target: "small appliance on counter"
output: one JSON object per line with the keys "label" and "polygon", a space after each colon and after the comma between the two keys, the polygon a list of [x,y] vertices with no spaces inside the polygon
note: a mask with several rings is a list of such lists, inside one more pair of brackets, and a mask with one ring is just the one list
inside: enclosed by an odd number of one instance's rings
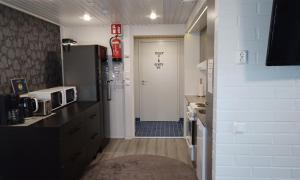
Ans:
{"label": "small appliance on counter", "polygon": [[19,124],[24,123],[24,110],[23,108],[19,106],[19,97],[15,95],[0,95],[0,125],[4,125]]}
{"label": "small appliance on counter", "polygon": [[52,110],[55,110],[73,102],[77,101],[77,92],[76,87],[72,86],[63,86],[59,87],[56,87],[48,89],[39,90],[39,91],[30,92],[29,95],[31,97],[37,98],[39,100],[46,100],[51,101],[51,106]]}
{"label": "small appliance on counter", "polygon": [[16,96],[18,100],[19,101],[14,103],[19,105],[18,106],[20,111],[24,116],[24,118],[31,117],[32,117],[34,112],[37,112],[39,108],[37,99],[36,98],[32,98],[28,96],[29,89],[28,88],[27,82],[25,78],[14,78],[16,79],[11,79],[11,84],[15,98]]}
{"label": "small appliance on counter", "polygon": [[34,116],[47,116],[51,114],[52,109],[52,105],[50,100],[38,100],[38,107],[39,107],[37,111],[35,113],[34,111]]}
{"label": "small appliance on counter", "polygon": [[34,116],[33,115],[33,113],[37,112],[39,108],[38,101],[36,98],[24,97],[20,97],[19,104],[20,109],[23,111],[24,117],[25,118]]}

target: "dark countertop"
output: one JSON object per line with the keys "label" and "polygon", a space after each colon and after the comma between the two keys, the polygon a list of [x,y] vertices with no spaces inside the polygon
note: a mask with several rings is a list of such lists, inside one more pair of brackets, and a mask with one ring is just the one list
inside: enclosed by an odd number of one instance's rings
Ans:
{"label": "dark countertop", "polygon": [[73,119],[87,109],[92,106],[98,103],[99,102],[75,102],[59,109],[54,111],[55,114],[39,121],[28,126],[14,126],[16,127],[10,126],[0,126],[0,128],[6,128],[4,127],[15,128],[45,128],[60,127],[67,123]]}
{"label": "dark countertop", "polygon": [[65,124],[76,117],[77,116],[82,112],[94,105],[98,103],[96,102],[76,102],[62,108],[55,111],[56,114],[40,121],[31,125],[31,127],[59,127]]}

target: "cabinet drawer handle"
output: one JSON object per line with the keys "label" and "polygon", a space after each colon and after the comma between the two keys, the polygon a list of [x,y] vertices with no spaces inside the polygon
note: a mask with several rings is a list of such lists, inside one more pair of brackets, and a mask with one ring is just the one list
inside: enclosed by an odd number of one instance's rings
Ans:
{"label": "cabinet drawer handle", "polygon": [[88,117],[91,119],[92,119],[96,117],[96,114],[93,114]]}
{"label": "cabinet drawer handle", "polygon": [[97,137],[99,133],[95,133],[89,138],[92,140],[93,140]]}
{"label": "cabinet drawer handle", "polygon": [[82,127],[76,127],[74,128],[69,131],[69,135],[72,135],[79,131],[81,128]]}

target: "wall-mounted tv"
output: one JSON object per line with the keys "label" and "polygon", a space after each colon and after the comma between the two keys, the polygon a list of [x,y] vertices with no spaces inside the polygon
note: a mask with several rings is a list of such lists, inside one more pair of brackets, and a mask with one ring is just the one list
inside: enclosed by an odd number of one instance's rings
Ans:
{"label": "wall-mounted tv", "polygon": [[296,65],[300,65],[300,0],[273,0],[273,7],[271,21],[269,37],[269,43],[268,48],[266,66],[275,66]]}

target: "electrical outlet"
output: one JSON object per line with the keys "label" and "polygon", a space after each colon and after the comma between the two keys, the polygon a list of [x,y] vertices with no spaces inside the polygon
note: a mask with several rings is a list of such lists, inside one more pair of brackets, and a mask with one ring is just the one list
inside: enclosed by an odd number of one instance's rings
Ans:
{"label": "electrical outlet", "polygon": [[248,51],[246,50],[240,50],[242,51],[238,51],[237,56],[237,58],[236,63],[239,64],[247,64],[248,60]]}
{"label": "electrical outlet", "polygon": [[234,122],[233,125],[233,130],[235,134],[244,134],[246,131],[246,124],[244,123],[238,122]]}

